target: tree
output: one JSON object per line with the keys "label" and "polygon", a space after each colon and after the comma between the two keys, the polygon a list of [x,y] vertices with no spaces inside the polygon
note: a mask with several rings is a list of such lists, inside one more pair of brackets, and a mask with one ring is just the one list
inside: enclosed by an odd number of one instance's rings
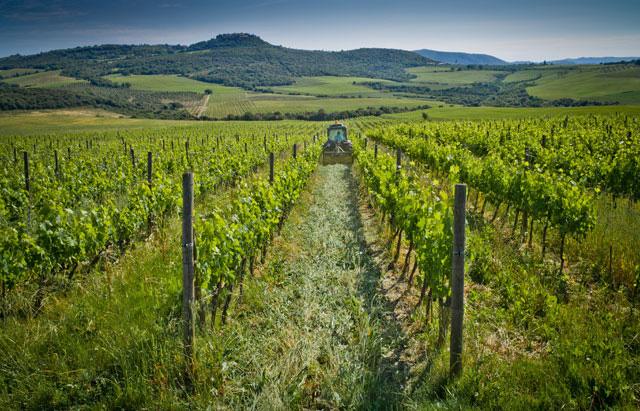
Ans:
{"label": "tree", "polygon": [[207,95],[208,95],[212,94],[212,90],[210,89],[205,89],[204,93]]}
{"label": "tree", "polygon": [[422,115],[423,120],[428,120],[428,114],[424,111],[423,110]]}

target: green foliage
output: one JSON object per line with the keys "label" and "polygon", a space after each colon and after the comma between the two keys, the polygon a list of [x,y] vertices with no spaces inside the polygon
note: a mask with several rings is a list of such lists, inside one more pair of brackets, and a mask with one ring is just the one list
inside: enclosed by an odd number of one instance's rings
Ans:
{"label": "green foliage", "polygon": [[285,214],[298,198],[310,175],[317,166],[318,147],[315,146],[303,152],[297,159],[293,159],[280,168],[272,183],[264,179],[252,185],[246,184],[241,185],[235,195],[235,201],[229,204],[226,209],[213,211],[196,217],[195,225],[198,260],[197,265],[202,286],[213,288],[219,283],[226,284],[235,283],[236,274],[241,268],[242,260],[255,259],[256,253],[269,243],[272,235],[281,224]]}
{"label": "green foliage", "polygon": [[393,216],[395,223],[406,235],[413,245],[423,281],[428,285],[434,299],[448,296],[450,292],[449,280],[451,269],[451,250],[453,231],[453,218],[452,201],[444,191],[435,189],[435,184],[429,189],[421,186],[416,176],[396,169],[393,159],[383,154],[376,159],[371,151],[364,150],[356,145],[355,156],[362,171],[364,183],[369,193],[384,214]]}
{"label": "green foliage", "polygon": [[[192,168],[196,173],[196,194],[211,192],[224,184],[232,184],[250,173],[267,160],[262,144],[252,144],[249,152],[249,135],[245,134],[242,139],[225,139],[220,133],[265,133],[273,129],[265,125],[246,129],[231,125],[220,125],[215,128],[203,128],[218,133],[217,140],[222,139],[225,149],[213,150],[205,144],[204,137],[191,139],[184,129],[157,131],[152,141],[148,132],[132,132],[127,135],[113,134],[105,136],[65,136],[57,138],[56,145],[64,144],[59,152],[60,175],[56,176],[52,156],[53,139],[46,145],[37,143],[37,138],[15,141],[5,140],[2,148],[13,156],[12,145],[18,151],[29,150],[31,194],[26,192],[22,173],[15,173],[17,165],[12,161],[3,163],[0,169],[0,191],[4,194],[0,203],[0,245],[5,258],[0,266],[0,279],[11,288],[18,282],[36,277],[41,279],[60,274],[72,275],[78,265],[91,260],[109,247],[123,248],[143,232],[149,221],[163,222],[167,217],[176,214],[181,200],[180,171]],[[267,148],[277,153],[290,148],[287,136],[271,137]],[[146,151],[154,151],[152,186],[147,185]],[[295,126],[298,133],[310,126]],[[295,187],[286,179],[292,194]],[[189,145],[189,154],[185,154],[185,144]],[[297,174],[289,169],[290,179]],[[32,143],[39,147],[34,154]],[[131,153],[133,143],[138,151]],[[289,200],[290,194],[280,194]],[[290,131],[280,125],[279,130]],[[178,144],[173,151],[174,141]]]}

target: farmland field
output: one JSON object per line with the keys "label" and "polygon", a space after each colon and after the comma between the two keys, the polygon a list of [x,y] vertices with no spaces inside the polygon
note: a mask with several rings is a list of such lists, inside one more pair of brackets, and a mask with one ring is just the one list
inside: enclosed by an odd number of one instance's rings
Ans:
{"label": "farmland field", "polygon": [[447,104],[442,104],[438,105],[433,105],[431,109],[392,114],[387,114],[383,117],[400,120],[423,120],[422,113],[427,114],[429,119],[436,120],[451,120],[462,119],[473,120],[499,118],[509,118],[516,119],[521,118],[538,117],[559,116],[563,115],[614,114],[618,113],[636,116],[640,115],[640,106],[606,106],[584,107],[553,107],[531,108],[489,107],[464,107],[455,105],[451,107]]}
{"label": "farmland field", "polygon": [[8,114],[4,113],[0,114],[0,137],[13,136],[47,134],[55,133],[94,132],[112,130],[121,130],[151,128],[161,128],[183,124],[197,124],[195,121],[191,122],[171,120],[143,119],[133,119],[118,115],[108,111],[91,108],[79,108],[72,110],[67,109],[55,110],[27,111]]}
{"label": "farmland field", "polygon": [[6,70],[0,70],[0,78],[9,78],[14,76],[15,75],[19,75],[17,76],[36,73],[40,70],[34,69],[8,69]]}
{"label": "farmland field", "polygon": [[453,71],[431,66],[419,67],[406,69],[407,72],[418,77],[411,80],[411,82],[436,83],[441,83],[456,86],[476,82],[485,82],[495,80],[495,75],[503,73],[498,71],[484,70],[469,70]]}
{"label": "farmland field", "polygon": [[43,71],[32,74],[22,75],[18,77],[6,78],[3,81],[9,84],[13,84],[25,87],[53,87],[77,83],[87,82],[84,80],[80,80],[60,75],[60,70],[56,70],[54,71]]}
{"label": "farmland field", "polygon": [[299,2],[282,0],[94,2],[3,0],[0,4],[0,411],[114,410],[237,411],[640,411],[640,1],[595,2],[401,1]]}
{"label": "farmland field", "polygon": [[391,83],[390,81],[367,78],[349,77],[322,76],[320,77],[302,77],[296,80],[296,85],[286,86],[272,87],[273,90],[279,93],[297,93],[315,95],[324,95],[333,96],[342,95],[372,97],[384,97],[384,93],[379,92],[366,87],[354,85],[354,82],[358,83],[376,81],[381,81],[387,83]]}
{"label": "farmland field", "polygon": [[204,93],[207,89],[211,90],[214,94],[221,94],[236,93],[243,90],[238,88],[203,82],[175,75],[137,75],[123,76],[116,74],[114,75],[104,76],[115,83],[130,83],[132,88],[141,90],[178,92],[181,91],[189,92]]}
{"label": "farmland field", "polygon": [[526,90],[532,95],[550,99],[567,97],[589,99],[601,101],[618,101],[622,104],[635,105],[640,104],[640,66],[619,68],[605,66],[603,67],[591,67],[572,70],[559,71],[552,75],[544,76],[535,82],[535,86],[530,87]]}
{"label": "farmland field", "polygon": [[618,101],[622,104],[631,105],[640,105],[640,67],[636,66],[549,66],[522,70],[508,76],[503,80],[507,82],[529,81],[534,84],[526,89],[531,95],[548,99],[568,98],[597,100],[598,101]]}
{"label": "farmland field", "polygon": [[302,98],[280,99],[255,99],[254,103],[258,109],[267,112],[279,111],[282,112],[300,112],[315,111],[322,109],[328,112],[332,112],[357,109],[361,108],[387,106],[392,107],[406,107],[411,108],[429,104],[430,100],[391,98],[385,98]]}
{"label": "farmland field", "polygon": [[[0,329],[0,369],[12,376],[0,388],[0,405],[116,407],[134,404],[150,408],[195,407],[278,409],[314,406],[329,408],[426,408],[442,399],[436,392],[450,371],[445,299],[449,299],[454,184],[467,183],[467,247],[464,372],[458,380],[446,382],[450,407],[510,408],[522,403],[552,410],[569,404],[588,409],[595,384],[611,394],[602,396],[603,405],[628,409],[638,406],[640,361],[635,349],[638,319],[636,301],[638,256],[633,252],[640,228],[638,149],[638,108],[621,106],[566,109],[504,109],[437,107],[423,111],[496,118],[492,120],[422,121],[405,122],[369,117],[345,121],[355,145],[355,165],[317,166],[326,124],[298,121],[258,122],[194,122],[129,119],[92,109],[31,112],[2,117],[3,187],[13,206],[0,203],[3,250],[12,250],[0,273],[5,284]],[[184,241],[180,238],[183,171],[193,170],[195,183],[196,305],[194,373],[185,372],[182,319]],[[14,149],[28,154],[31,166],[29,196],[23,186],[21,156],[14,159]],[[300,106],[319,99],[307,96],[273,96]],[[266,153],[275,152],[275,179],[270,183]],[[256,96],[227,93],[229,107]],[[536,153],[536,172],[529,168],[524,147]],[[147,153],[151,153],[154,173],[148,174]],[[402,167],[397,170],[395,152],[400,147]],[[610,151],[613,141],[628,149]],[[45,135],[15,137],[28,131]]]}

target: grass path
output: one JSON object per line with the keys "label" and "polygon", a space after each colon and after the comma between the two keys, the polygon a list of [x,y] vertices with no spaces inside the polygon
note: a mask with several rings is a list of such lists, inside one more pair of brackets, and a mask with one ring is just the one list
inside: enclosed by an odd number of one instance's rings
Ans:
{"label": "grass path", "polygon": [[[230,396],[221,399],[224,405],[246,409],[295,409],[308,407],[326,409],[391,409],[400,407],[406,372],[403,362],[399,360],[404,344],[404,338],[399,323],[378,290],[383,272],[373,258],[378,252],[366,241],[364,222],[358,206],[356,181],[349,166],[336,165],[320,168],[311,184],[310,193],[294,209],[280,237],[276,239],[263,274],[274,286],[264,290],[254,285],[263,282],[261,278],[248,287],[245,303],[253,309],[261,302],[259,312],[249,314],[250,328],[245,320],[235,322],[238,334],[225,332],[227,342],[232,341],[236,345],[228,361],[231,366],[224,386]],[[246,391],[248,385],[254,387],[250,392]]]}

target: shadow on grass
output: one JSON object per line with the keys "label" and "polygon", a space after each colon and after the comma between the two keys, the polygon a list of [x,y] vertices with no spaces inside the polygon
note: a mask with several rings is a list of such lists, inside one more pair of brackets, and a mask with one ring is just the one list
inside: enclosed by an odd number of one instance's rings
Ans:
{"label": "shadow on grass", "polygon": [[404,408],[403,403],[405,388],[407,383],[409,367],[401,356],[406,349],[406,336],[401,327],[401,323],[394,311],[394,304],[382,297],[379,287],[384,271],[373,258],[381,252],[366,242],[364,220],[359,208],[358,193],[358,185],[351,167],[344,166],[341,178],[347,186],[349,192],[355,193],[345,199],[349,214],[348,220],[340,223],[344,224],[344,228],[354,233],[354,244],[350,244],[348,252],[357,257],[359,266],[361,271],[357,281],[357,295],[363,303],[363,307],[369,314],[372,320],[377,326],[379,334],[371,337],[378,339],[376,343],[378,349],[371,350],[368,354],[366,365],[368,378],[367,385],[368,398],[366,403],[360,409],[397,409]]}

